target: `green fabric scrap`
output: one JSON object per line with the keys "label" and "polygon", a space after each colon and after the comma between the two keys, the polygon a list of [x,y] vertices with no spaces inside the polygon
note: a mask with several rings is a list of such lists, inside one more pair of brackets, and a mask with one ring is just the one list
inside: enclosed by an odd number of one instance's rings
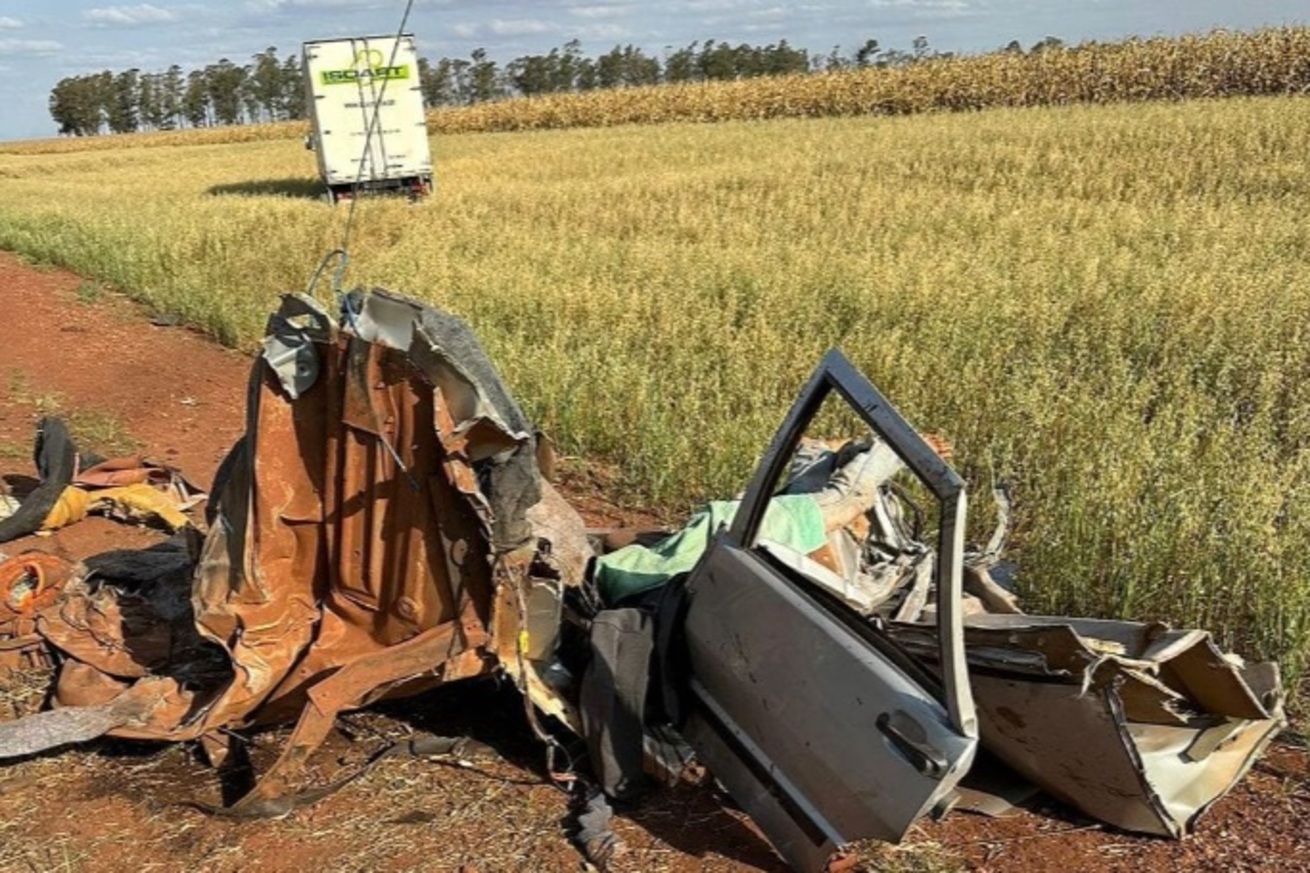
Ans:
{"label": "green fabric scrap", "polygon": [[[633,544],[597,559],[595,577],[599,592],[606,603],[612,605],[626,598],[663,585],[675,575],[690,571],[708,547],[713,536],[723,526],[730,525],[739,505],[740,501],[714,501],[696,513],[683,529],[650,547]],[[819,548],[827,541],[820,507],[810,494],[779,495],[771,500],[762,524],[759,537],[805,555]]]}

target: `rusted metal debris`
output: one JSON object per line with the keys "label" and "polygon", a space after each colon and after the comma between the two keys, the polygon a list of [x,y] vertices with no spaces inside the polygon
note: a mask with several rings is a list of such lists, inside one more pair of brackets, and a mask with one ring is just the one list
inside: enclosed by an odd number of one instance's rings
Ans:
{"label": "rusted metal debris", "polygon": [[[295,720],[296,726],[282,756],[240,806],[249,810],[289,792],[305,760],[327,735],[338,712],[500,669],[532,689],[545,687],[525,673],[525,655],[548,649],[557,630],[562,564],[576,573],[583,560],[568,551],[586,543],[581,520],[539,479],[534,435],[464,324],[382,292],[350,302],[348,332],[307,298],[290,298],[271,320],[266,354],[255,363],[248,388],[248,431],[220,467],[209,511],[209,532],[190,566],[185,588],[163,575],[142,585],[119,586],[105,570],[75,573],[56,606],[41,612],[36,630],[61,656],[54,701],[64,710],[127,712],[130,716],[107,728],[108,735],[166,741],[199,740],[220,755],[233,729]],[[542,620],[525,613],[542,588],[552,591],[556,609]],[[13,754],[10,740],[21,723],[0,727],[0,754]],[[567,718],[567,707],[550,699],[548,708]]]}
{"label": "rusted metal debris", "polygon": [[[190,524],[169,542],[145,551],[108,553],[74,566],[34,553],[0,562],[0,672],[57,663],[53,710],[0,725],[0,759],[104,735],[199,743],[214,762],[225,757],[234,730],[294,722],[281,756],[225,815],[283,815],[329,790],[301,788],[301,771],[342,712],[465,678],[501,673],[521,688],[532,728],[553,749],[553,730],[586,737],[598,783],[617,795],[638,794],[645,772],[676,776],[694,756],[710,768],[797,869],[834,868],[844,844],[857,838],[899,839],[918,816],[954,805],[979,743],[1048,792],[1119,828],[1176,837],[1242,776],[1284,722],[1277,669],[1240,663],[1202,633],[1134,623],[1028,616],[993,575],[1004,542],[1004,523],[984,550],[964,551],[965,484],[948,464],[949,444],[920,436],[840,353],[829,353],[801,394],[741,502],[719,506],[723,521],[695,542],[689,564],[663,564],[588,535],[579,516],[541,475],[548,451],[462,321],[382,290],[346,295],[339,319],[305,296],[288,296],[273,317],[248,387],[246,433],[219,468],[202,535]],[[864,443],[832,446],[801,439],[827,397],[847,404],[866,430]],[[607,827],[607,805],[583,778],[584,844],[607,857],[618,849]],[[72,449],[57,440],[38,459],[43,477],[74,476]],[[635,567],[679,566],[667,574],[608,588],[596,578]],[[937,505],[936,516],[919,509],[898,483],[911,476]],[[792,527],[770,517],[792,511]]]}
{"label": "rusted metal debris", "polygon": [[0,556],[0,680],[9,672],[45,666],[48,662],[36,626],[37,615],[55,603],[74,570],[69,563],[55,556],[37,552],[6,559]]}

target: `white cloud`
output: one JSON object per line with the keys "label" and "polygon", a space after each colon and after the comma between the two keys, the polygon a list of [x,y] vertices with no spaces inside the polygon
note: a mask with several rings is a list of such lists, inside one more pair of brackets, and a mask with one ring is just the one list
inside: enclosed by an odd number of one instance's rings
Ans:
{"label": "white cloud", "polygon": [[134,25],[169,22],[177,19],[176,13],[150,4],[144,4],[100,7],[90,8],[82,12],[82,18],[93,23],[111,25]]}
{"label": "white cloud", "polygon": [[601,4],[595,5],[570,7],[568,11],[570,15],[581,18],[590,19],[599,19],[623,17],[633,14],[634,7],[629,5]]}
{"label": "white cloud", "polygon": [[19,39],[9,38],[0,40],[0,53],[25,54],[52,54],[63,50],[63,45],[57,41],[45,39]]}
{"label": "white cloud", "polygon": [[558,31],[560,26],[552,23],[535,19],[514,19],[510,20],[494,19],[488,23],[488,29],[494,34],[501,36],[520,36],[551,33]]}
{"label": "white cloud", "polygon": [[117,71],[133,68],[147,70],[153,67],[163,67],[173,60],[156,52],[144,52],[132,50],[93,50],[80,53],[66,59],[61,59],[58,65],[61,69],[85,72],[90,67],[111,69]]}
{"label": "white cloud", "polygon": [[243,7],[249,12],[280,12],[287,11],[340,9],[363,10],[390,7],[388,0],[246,0]]}
{"label": "white cloud", "polygon": [[631,38],[635,32],[629,27],[612,21],[601,20],[575,26],[539,19],[493,19],[485,22],[461,22],[450,25],[446,28],[448,33],[461,40],[487,40],[545,36],[557,39],[576,38],[592,41],[610,41]]}
{"label": "white cloud", "polygon": [[604,23],[572,29],[569,33],[581,39],[591,41],[618,41],[633,37],[634,33],[631,29],[617,24],[609,23]]}
{"label": "white cloud", "polygon": [[689,10],[697,12],[726,12],[756,5],[755,0],[690,0],[682,5]]}
{"label": "white cloud", "polygon": [[968,10],[970,3],[965,0],[870,0],[869,5],[876,8],[893,8],[911,10],[921,10],[925,12],[940,13],[961,13]]}
{"label": "white cloud", "polygon": [[15,18],[7,16],[0,16],[0,29],[15,29],[20,28],[24,25],[21,21]]}

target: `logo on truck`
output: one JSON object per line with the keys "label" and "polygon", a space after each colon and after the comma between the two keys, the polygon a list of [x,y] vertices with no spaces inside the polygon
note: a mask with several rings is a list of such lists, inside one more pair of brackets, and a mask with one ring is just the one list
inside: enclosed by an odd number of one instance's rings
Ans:
{"label": "logo on truck", "polygon": [[347,69],[327,70],[321,73],[322,83],[326,85],[354,83],[364,81],[377,81],[393,79],[403,80],[409,78],[409,64],[404,64],[391,66],[386,64],[382,51],[375,49],[362,49],[356,53],[352,67]]}

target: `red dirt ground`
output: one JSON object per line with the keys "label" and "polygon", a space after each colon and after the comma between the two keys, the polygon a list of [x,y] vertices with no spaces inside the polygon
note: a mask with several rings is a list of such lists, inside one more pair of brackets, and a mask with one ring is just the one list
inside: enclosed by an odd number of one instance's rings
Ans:
{"label": "red dirt ground", "polygon": [[[219,780],[189,748],[105,741],[0,768],[0,871],[292,870],[580,870],[584,865],[564,837],[565,797],[540,779],[542,761],[513,691],[488,684],[452,688],[343,719],[343,730],[316,756],[324,778],[413,729],[474,736],[493,746],[504,759],[470,770],[411,760],[388,761],[342,791],[281,821],[240,822],[208,817],[185,804],[219,800]],[[144,453],[178,466],[198,485],[207,487],[220,458],[242,430],[245,384],[250,360],[184,328],[154,326],[140,308],[64,271],[33,267],[0,252],[0,474],[31,476],[30,445],[38,411],[55,409],[101,423],[122,424]],[[1012,871],[1302,871],[1310,864],[1310,785],[1305,744],[1294,738],[1276,744],[1243,783],[1204,817],[1195,836],[1181,842],[1136,837],[1105,829],[1054,802],[1000,821],[962,814],[916,827],[906,847],[878,853],[877,869]],[[620,816],[616,828],[629,847],[615,870],[785,870],[748,821],[708,788],[689,785],[666,791]],[[0,545],[10,555],[34,547],[77,559],[109,548],[142,547],[159,535],[102,519],[90,519],[49,536]],[[594,491],[571,490],[590,523],[648,524],[655,516],[617,510]],[[254,749],[257,764],[275,751],[276,735]],[[0,688],[0,703],[19,694]]]}

